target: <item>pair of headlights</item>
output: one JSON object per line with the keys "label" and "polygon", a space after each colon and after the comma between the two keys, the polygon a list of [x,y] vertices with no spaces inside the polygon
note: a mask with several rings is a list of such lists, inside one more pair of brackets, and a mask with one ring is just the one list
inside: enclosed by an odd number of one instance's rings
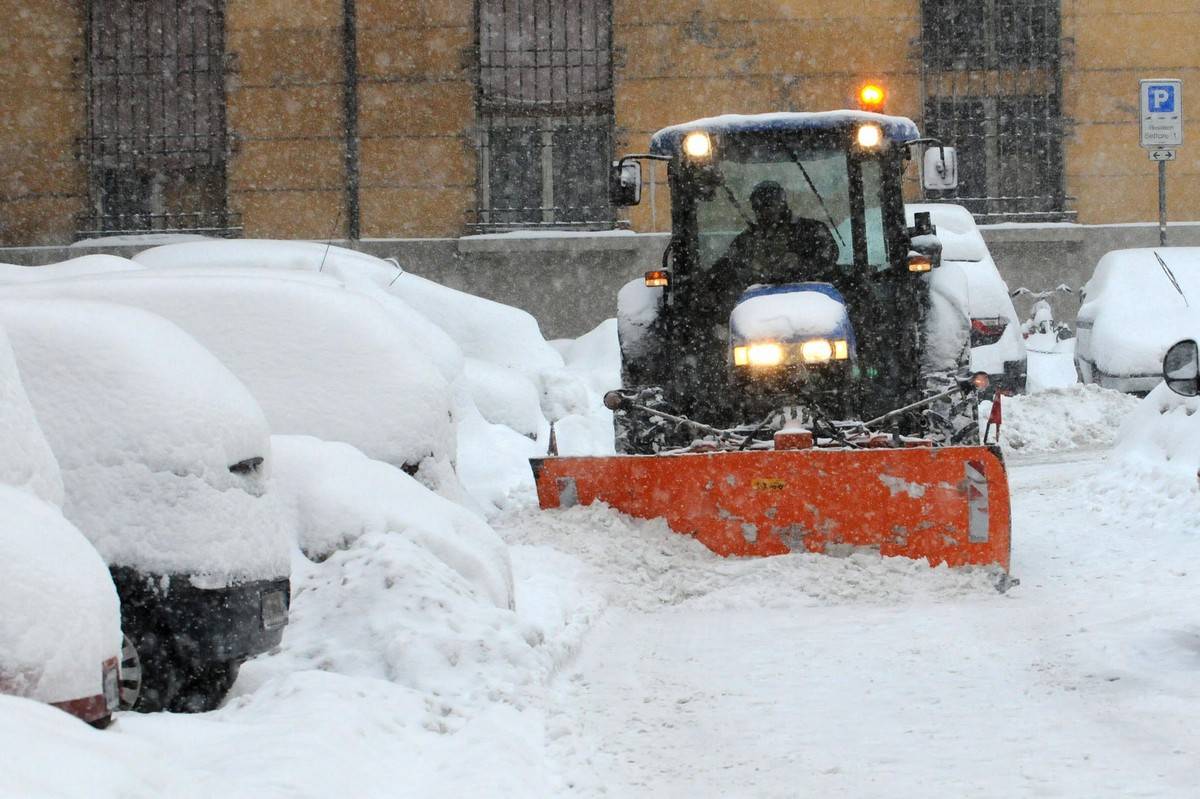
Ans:
{"label": "pair of headlights", "polygon": [[753,342],[743,345],[738,345],[733,348],[734,366],[767,367],[799,363],[808,364],[826,363],[832,360],[846,360],[849,356],[848,342],[843,339],[814,339],[795,344],[784,344],[776,342]]}
{"label": "pair of headlights", "polygon": [[[685,136],[682,144],[683,150],[687,157],[693,161],[701,162],[709,160],[713,154],[713,141],[706,131],[692,131]],[[857,128],[855,139],[859,147],[869,150],[879,148],[883,141],[883,131],[879,124],[869,122],[861,125]]]}

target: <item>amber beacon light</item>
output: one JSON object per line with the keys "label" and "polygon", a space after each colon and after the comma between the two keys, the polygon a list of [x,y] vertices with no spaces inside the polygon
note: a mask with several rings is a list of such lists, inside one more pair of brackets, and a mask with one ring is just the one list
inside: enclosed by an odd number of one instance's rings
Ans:
{"label": "amber beacon light", "polygon": [[867,83],[862,86],[859,91],[859,100],[860,106],[863,110],[874,111],[882,111],[886,95],[884,88],[880,85],[875,83]]}

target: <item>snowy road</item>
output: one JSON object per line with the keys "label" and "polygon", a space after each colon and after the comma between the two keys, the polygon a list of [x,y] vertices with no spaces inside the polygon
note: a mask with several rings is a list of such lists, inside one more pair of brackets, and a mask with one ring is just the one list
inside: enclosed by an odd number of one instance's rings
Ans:
{"label": "snowy road", "polygon": [[584,562],[584,579],[608,606],[552,686],[547,740],[572,795],[649,796],[1193,796],[1200,779],[1200,686],[1200,585],[1193,564],[1200,552],[1184,521],[1141,525],[1103,452],[1077,452],[1011,463],[1014,519],[1014,571],[1022,584],[1001,597],[983,579],[868,559],[835,560],[805,555],[754,561],[715,561],[700,547],[651,523],[630,522],[594,510],[511,519],[506,534],[536,546],[518,549],[517,561],[538,559],[552,546]]}

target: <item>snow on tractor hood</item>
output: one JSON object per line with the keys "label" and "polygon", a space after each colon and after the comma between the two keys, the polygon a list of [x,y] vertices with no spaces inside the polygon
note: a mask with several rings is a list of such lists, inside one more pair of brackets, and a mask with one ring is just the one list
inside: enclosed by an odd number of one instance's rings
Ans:
{"label": "snow on tractor hood", "polygon": [[144,573],[201,575],[216,580],[263,579],[289,574],[288,546],[276,505],[263,495],[270,462],[270,438],[266,418],[250,393],[217,359],[183,331],[158,316],[127,306],[59,299],[9,301],[0,299],[0,323],[7,328],[29,399],[61,467],[65,491],[64,514],[84,532],[110,566],[128,566]]}
{"label": "snow on tractor hood", "polygon": [[738,341],[771,340],[788,343],[815,337],[847,339],[853,347],[854,336],[843,297],[834,287],[826,283],[813,283],[809,282],[753,287],[742,294],[730,315],[730,339]]}

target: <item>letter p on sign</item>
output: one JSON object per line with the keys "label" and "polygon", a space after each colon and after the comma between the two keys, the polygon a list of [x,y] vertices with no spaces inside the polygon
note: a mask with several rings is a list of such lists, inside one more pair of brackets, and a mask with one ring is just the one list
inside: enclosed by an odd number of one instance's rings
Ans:
{"label": "letter p on sign", "polygon": [[1171,85],[1152,85],[1148,87],[1149,97],[1149,108],[1152,113],[1173,113],[1175,109],[1175,87]]}

